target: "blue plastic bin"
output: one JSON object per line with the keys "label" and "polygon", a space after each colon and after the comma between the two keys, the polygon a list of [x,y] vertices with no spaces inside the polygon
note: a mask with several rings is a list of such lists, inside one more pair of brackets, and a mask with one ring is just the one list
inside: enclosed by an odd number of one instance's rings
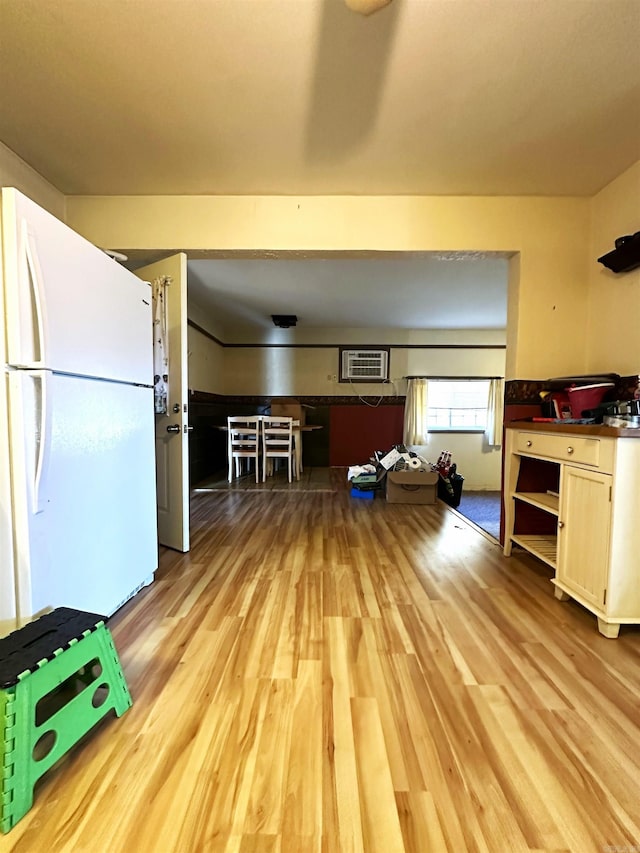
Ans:
{"label": "blue plastic bin", "polygon": [[352,487],[351,490],[351,496],[360,499],[369,500],[373,500],[375,495],[374,490],[369,490],[365,491]]}

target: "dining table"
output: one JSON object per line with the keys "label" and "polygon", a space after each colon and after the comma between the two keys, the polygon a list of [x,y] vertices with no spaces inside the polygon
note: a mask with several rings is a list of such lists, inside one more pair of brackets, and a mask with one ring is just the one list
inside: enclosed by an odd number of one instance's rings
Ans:
{"label": "dining table", "polygon": [[[302,433],[323,429],[323,425],[319,424],[312,424],[302,423],[298,420],[294,419],[292,423],[293,431],[295,435],[295,440],[294,444],[296,463],[296,479],[300,480],[300,473],[303,469],[302,464]],[[245,417],[261,420],[267,416],[260,414],[250,414]],[[228,428],[226,424],[217,426],[214,428],[227,432]]]}

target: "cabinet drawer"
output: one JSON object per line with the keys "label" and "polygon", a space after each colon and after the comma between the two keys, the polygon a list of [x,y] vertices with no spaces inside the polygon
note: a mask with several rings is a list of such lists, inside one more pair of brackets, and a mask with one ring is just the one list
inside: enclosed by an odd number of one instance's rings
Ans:
{"label": "cabinet drawer", "polygon": [[[519,452],[597,467],[601,464],[602,449],[603,441],[598,438],[588,438],[571,435],[564,436],[539,433],[529,433],[523,432],[517,434],[516,449]],[[609,455],[605,451],[604,458]]]}

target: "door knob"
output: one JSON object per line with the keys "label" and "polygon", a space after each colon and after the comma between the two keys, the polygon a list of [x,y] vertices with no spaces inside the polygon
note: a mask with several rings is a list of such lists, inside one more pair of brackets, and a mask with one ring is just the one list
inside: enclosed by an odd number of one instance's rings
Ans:
{"label": "door knob", "polygon": [[180,431],[180,425],[178,424],[174,424],[172,425],[168,425],[166,429],[168,433],[179,433]]}

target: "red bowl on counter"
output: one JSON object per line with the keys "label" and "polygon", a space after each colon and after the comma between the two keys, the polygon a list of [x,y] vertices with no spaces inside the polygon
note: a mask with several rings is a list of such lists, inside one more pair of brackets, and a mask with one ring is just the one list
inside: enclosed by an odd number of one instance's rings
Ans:
{"label": "red bowl on counter", "polygon": [[614,387],[614,383],[598,383],[593,385],[577,386],[571,387],[566,389],[570,405],[572,418],[581,418],[583,411],[596,408],[602,401],[607,391]]}

